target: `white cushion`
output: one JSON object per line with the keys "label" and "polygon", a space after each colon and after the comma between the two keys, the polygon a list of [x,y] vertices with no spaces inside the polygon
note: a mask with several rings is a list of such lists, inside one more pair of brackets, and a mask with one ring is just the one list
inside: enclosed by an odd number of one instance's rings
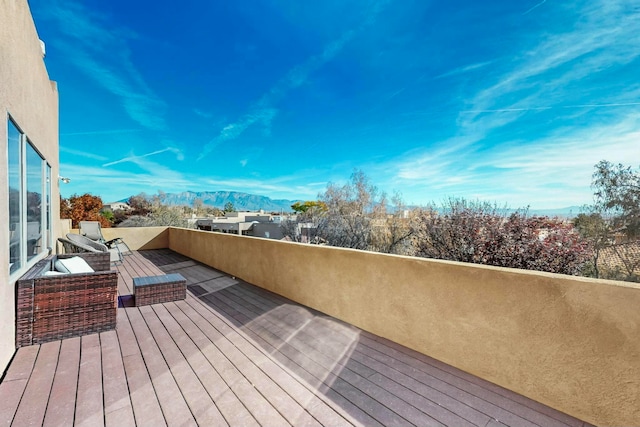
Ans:
{"label": "white cushion", "polygon": [[69,272],[67,268],[60,262],[62,261],[58,259],[54,264],[54,267],[56,271],[64,274],[68,274]]}
{"label": "white cushion", "polygon": [[68,274],[58,271],[47,271],[43,273],[43,276],[52,276]]}
{"label": "white cushion", "polygon": [[72,258],[62,259],[58,259],[55,263],[55,269],[60,272],[65,273],[70,273],[74,274],[81,273],[90,273],[94,271],[86,262],[83,258],[77,256]]}

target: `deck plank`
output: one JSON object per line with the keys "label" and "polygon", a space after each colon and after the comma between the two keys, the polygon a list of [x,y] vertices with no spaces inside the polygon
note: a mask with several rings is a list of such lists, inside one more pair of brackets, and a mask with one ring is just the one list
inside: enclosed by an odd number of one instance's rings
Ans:
{"label": "deck plank", "polygon": [[13,425],[20,426],[40,425],[43,423],[55,374],[61,342],[59,341],[52,342],[40,345],[40,349],[27,385],[20,404],[13,420]]}
{"label": "deck plank", "polygon": [[135,336],[132,329],[125,308],[118,309],[118,318],[116,331],[118,339],[130,397],[136,425],[161,426],[166,424],[160,405]]}
{"label": "deck plank", "polygon": [[137,308],[127,308],[126,311],[139,346],[148,372],[154,387],[156,395],[166,421],[167,425],[195,426],[196,422],[180,391],[159,347],[145,322],[139,309]]}
{"label": "deck plank", "polygon": [[129,284],[133,283],[132,282],[132,278],[130,274],[127,269],[123,267],[118,270],[118,292],[119,296],[122,296],[132,294],[132,290]]}
{"label": "deck plank", "polygon": [[[346,374],[358,381],[362,382],[359,377],[363,378],[381,388],[393,390],[396,395],[408,403],[424,412],[441,422],[450,425],[467,425],[471,422],[473,425],[484,426],[490,418],[453,399],[446,399],[446,395],[440,394],[433,395],[431,388],[426,387],[419,389],[423,394],[416,393],[416,384],[408,383],[413,379],[401,375],[396,371],[391,370],[385,365],[372,363],[371,359],[363,361],[360,357],[362,347],[360,337],[350,353],[350,357],[346,363],[340,365]],[[329,336],[332,341],[336,341],[336,334],[321,333],[323,321],[316,321],[314,325],[314,334],[300,333],[299,339],[292,342],[296,347],[307,354],[316,354],[327,346],[322,346],[323,338]],[[278,327],[281,323],[276,319],[269,319],[274,322],[270,327],[276,334],[280,334]],[[346,337],[349,339],[342,345],[347,345],[351,337]],[[330,355],[325,355],[325,358],[330,358]]]}
{"label": "deck plank", "polygon": [[[210,425],[223,426],[228,424],[216,406],[213,400],[206,390],[159,318],[155,310],[151,306],[141,307],[141,312],[162,353],[177,384],[198,425]],[[160,303],[156,309],[163,312],[163,308]]]}
{"label": "deck plank", "polygon": [[[281,365],[278,360],[273,360],[268,353],[261,352],[259,348],[253,345],[250,341],[238,336],[231,341],[251,360],[258,364],[264,373],[278,384],[297,402],[308,410],[311,415],[324,425],[330,425],[343,424],[347,422],[347,418],[341,415],[318,394],[314,392],[315,387],[305,387],[304,383],[295,378],[298,375],[292,376],[292,372]],[[230,330],[222,331],[227,337],[231,337]],[[220,321],[225,321],[221,317]],[[232,328],[228,324],[227,327]]]}
{"label": "deck plank", "polygon": [[32,345],[18,349],[14,358],[7,370],[2,383],[18,380],[28,380],[32,374],[41,346],[37,345]]}
{"label": "deck plank", "polygon": [[[458,400],[466,402],[470,406],[488,415],[497,420],[513,425],[528,426],[532,425],[557,426],[566,426],[566,424],[498,395],[476,385],[465,381],[454,375],[435,369],[430,365],[398,355],[392,357],[376,349],[387,351],[388,350],[376,342],[367,355],[373,359],[388,365],[393,364],[396,370],[414,379]],[[372,345],[372,341],[367,341],[367,337],[363,337],[363,341]]]}
{"label": "deck plank", "polygon": [[27,384],[28,379],[18,379],[16,380],[3,382],[0,388],[0,408],[0,426],[4,427],[12,425],[13,420],[19,404]]}
{"label": "deck plank", "polygon": [[[326,369],[320,373],[321,377],[326,377],[338,367],[338,378],[353,387],[357,388],[372,399],[383,405],[407,421],[404,422],[420,425],[441,425],[428,415],[407,404],[402,400],[369,382],[366,378],[344,368],[342,360],[346,354],[350,354],[351,347],[354,343],[352,342],[340,349],[339,353],[330,358],[320,350],[316,349],[309,351],[309,347],[305,350],[306,355],[313,360],[317,361],[323,358],[329,361],[327,365],[322,367]],[[241,312],[248,314],[245,320],[252,320],[251,313],[247,308],[248,302],[244,301],[232,301],[222,296],[222,292],[218,292],[215,297],[228,305],[219,307],[231,315],[237,309],[236,316]],[[291,328],[280,336],[289,337],[286,342],[276,343],[277,346],[272,351],[280,352],[283,345],[291,345],[299,341],[303,334],[304,329]],[[258,328],[263,324],[268,327],[269,320],[267,316],[262,315],[255,320],[248,322],[245,326],[249,325],[253,332],[260,334]],[[310,326],[308,322],[301,322],[301,325]],[[208,297],[207,301],[212,301],[213,297]],[[464,420],[460,420],[460,425],[464,425]]]}
{"label": "deck plank", "polygon": [[225,352],[231,350],[231,346],[223,335],[209,323],[210,322],[184,300],[176,303],[189,319],[195,324],[202,334],[195,337],[199,342],[201,350],[216,367],[220,375],[261,425],[290,425],[283,416],[269,401],[270,396],[265,396],[238,368],[230,358],[231,354],[238,355],[237,352],[231,353]]}
{"label": "deck plank", "polygon": [[91,334],[81,337],[80,369],[79,371],[75,418],[75,426],[104,426],[104,411],[103,400],[102,377],[101,354],[99,334]]}
{"label": "deck plank", "polygon": [[8,368],[2,383],[0,383],[0,410],[0,426],[4,427],[11,425],[27,385],[37,358],[41,346],[30,346],[19,348],[13,360]]}
{"label": "deck plank", "polygon": [[472,384],[495,395],[517,403],[534,411],[538,412],[572,427],[582,427],[583,422],[575,418],[533,400],[475,376],[455,368],[442,362],[393,342],[366,332],[362,336],[375,348],[374,342],[380,343],[384,346],[378,348],[386,354],[388,354],[394,358],[401,358],[405,360],[418,360],[425,364],[430,371],[432,368],[449,374],[460,379],[466,384]]}
{"label": "deck plank", "polygon": [[70,399],[69,396],[75,396],[77,392],[79,370],[80,366],[80,337],[62,340],[61,345],[59,358],[49,402],[45,416],[44,422],[44,426],[56,426],[63,427],[73,425],[75,413],[75,399]]}
{"label": "deck plank", "polygon": [[[207,319],[220,336],[216,338],[216,345],[232,360],[235,365],[251,382],[292,425],[320,425],[318,421],[313,418],[300,403],[295,401],[285,390],[290,385],[276,383],[257,366],[270,362],[263,354],[254,354],[253,358],[245,354],[246,348],[244,339],[238,336],[238,333],[216,317],[212,316]],[[193,306],[197,311],[201,306],[196,302],[192,300]]]}
{"label": "deck plank", "polygon": [[[192,365],[198,372],[201,381],[230,425],[241,425],[249,427],[260,425],[235,392],[240,392],[240,387],[235,381],[229,385],[219,372],[225,365],[223,360],[218,358],[211,342],[190,318],[174,304],[165,304],[166,309],[173,319],[173,322],[166,318],[163,322],[174,335],[179,338],[179,345],[189,356]],[[227,381],[237,379],[230,375],[225,375]],[[184,331],[186,335],[176,334],[178,328]],[[237,381],[244,381],[238,375]]]}
{"label": "deck plank", "polygon": [[[270,378],[275,379],[277,383],[284,387],[287,392],[300,404],[307,408],[314,418],[327,425],[331,425],[344,424],[346,421],[345,417],[339,415],[337,411],[329,406],[320,397],[309,390],[296,380],[291,382],[289,379],[290,374],[276,363],[259,363],[261,368]],[[254,347],[241,345],[249,358],[254,361],[259,359],[262,355],[256,355]],[[188,279],[188,283],[192,283],[193,276],[187,275]]]}
{"label": "deck plank", "polygon": [[103,377],[104,401],[105,423],[107,427],[111,426],[120,427],[135,426],[135,421],[122,356],[116,330],[100,333],[101,349],[102,369],[105,374]]}
{"label": "deck plank", "polygon": [[[330,384],[331,378],[328,379],[326,384],[322,385],[324,379],[328,376],[321,366],[316,364],[307,368],[307,371],[293,368],[292,363],[299,362],[286,363],[286,361],[278,360],[282,368],[290,372],[294,371],[296,375],[309,389],[314,391],[330,405],[343,418],[353,425],[380,425],[374,419],[354,405],[342,396],[333,392],[330,388]],[[253,336],[256,342],[260,342],[260,337]],[[332,395],[330,397],[326,396],[328,392]],[[307,358],[303,354],[302,358]],[[323,387],[318,386],[323,385]]]}
{"label": "deck plank", "polygon": [[[407,402],[420,409],[425,410],[437,420],[446,424],[465,425],[465,418],[454,415],[457,411],[461,412],[475,425],[484,426],[490,418],[478,411],[467,411],[468,407],[455,400],[451,399],[448,405],[442,405],[442,399],[431,401],[402,385],[409,377],[398,377],[395,372],[386,370],[387,376],[380,375],[379,372],[385,372],[386,365],[378,364],[375,370],[371,369],[371,360],[360,363],[357,358],[361,347],[359,341],[354,347],[347,365],[339,364],[351,378],[361,382],[360,378],[365,378],[370,382],[382,388],[392,388]],[[306,354],[315,354],[315,359],[322,363],[322,359],[327,360],[332,360],[330,356],[321,354],[327,347],[314,344],[322,341],[321,337],[308,335],[304,330],[297,335],[299,339],[293,340],[285,344],[294,346]],[[281,328],[282,323],[270,316],[271,325],[266,326],[273,332],[273,336],[285,336]],[[241,310],[251,305],[247,303],[238,308]],[[315,326],[323,322],[315,322]],[[353,377],[358,373],[360,377]],[[451,411],[444,408],[450,407]]]}

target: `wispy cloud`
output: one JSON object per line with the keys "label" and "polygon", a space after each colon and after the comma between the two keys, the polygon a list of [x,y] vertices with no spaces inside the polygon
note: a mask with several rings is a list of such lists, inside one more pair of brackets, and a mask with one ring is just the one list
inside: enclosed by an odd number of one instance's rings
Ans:
{"label": "wispy cloud", "polygon": [[638,159],[637,141],[640,140],[640,114],[632,114],[615,123],[592,127],[575,131],[571,129],[561,129],[534,144],[523,145],[519,144],[496,152],[472,166],[469,170],[474,176],[475,184],[478,188],[493,189],[494,199],[504,199],[504,195],[521,200],[543,207],[577,205],[590,202],[592,193],[590,186],[594,165],[603,158],[616,163],[628,163],[630,159]]}
{"label": "wispy cloud", "polygon": [[213,118],[213,114],[196,108],[194,108],[193,111],[197,116],[207,119],[209,119]]}
{"label": "wispy cloud", "polygon": [[270,134],[270,129],[271,123],[278,110],[274,108],[268,108],[265,101],[263,108],[253,108],[250,112],[234,123],[230,123],[224,126],[218,135],[206,145],[197,160],[200,160],[209,154],[220,144],[224,142],[233,140],[239,137],[249,127],[257,123],[263,125],[265,134]]}
{"label": "wispy cloud", "polygon": [[281,99],[291,91],[305,84],[312,73],[337,56],[344,47],[357,34],[374,23],[386,2],[381,0],[375,4],[372,10],[358,27],[344,32],[341,36],[324,46],[322,52],[309,58],[302,63],[294,67],[254,104],[250,107],[249,112],[237,121],[224,126],[220,133],[206,144],[198,158],[200,160],[208,155],[221,143],[238,138],[246,129],[255,124],[263,125],[265,134],[270,134],[271,122],[279,110],[275,107]]}
{"label": "wispy cloud", "polygon": [[463,114],[485,113],[508,112],[541,111],[555,109],[582,109],[586,108],[590,109],[599,108],[620,107],[639,106],[640,102],[627,102],[625,103],[615,103],[593,104],[583,104],[560,106],[533,107],[517,108],[490,109],[484,110],[464,110],[459,113]]}
{"label": "wispy cloud", "polygon": [[493,63],[495,61],[486,61],[472,64],[457,68],[437,76],[434,78],[437,79],[461,75],[466,73],[480,69],[485,67]]}
{"label": "wispy cloud", "polygon": [[492,73],[477,79],[474,92],[462,99],[454,134],[424,150],[416,150],[385,166],[397,171],[392,181],[415,192],[419,191],[442,195],[444,190],[467,196],[489,196],[493,199],[520,203],[524,200],[549,206],[556,202],[561,206],[589,201],[590,179],[594,164],[601,159],[628,162],[639,157],[637,146],[639,123],[637,116],[640,94],[640,87],[634,80],[622,89],[612,86],[612,75],[640,59],[640,34],[637,30],[640,10],[623,0],[603,0],[562,6],[575,22],[568,30],[529,35],[520,55],[514,55],[512,61],[492,64]]}
{"label": "wispy cloud", "polygon": [[125,111],[136,122],[148,129],[161,131],[167,127],[163,115],[167,105],[150,88],[132,60],[128,42],[136,36],[125,28],[116,26],[105,17],[97,14],[80,3],[71,1],[51,1],[46,9],[46,17],[55,20],[65,38],[53,41],[76,67],[108,91],[119,98]]}
{"label": "wispy cloud", "polygon": [[[389,187],[402,187],[412,200],[438,199],[454,195],[470,198],[478,198],[508,203],[513,207],[523,207],[527,205],[539,208],[579,205],[590,202],[592,193],[590,186],[594,165],[601,159],[627,164],[640,159],[636,143],[640,138],[640,113],[631,113],[614,122],[577,129],[570,127],[559,128],[551,134],[534,142],[516,141],[479,155],[472,150],[443,149],[413,159],[408,158],[380,166],[380,179]],[[398,169],[396,177],[385,181],[384,171]],[[465,141],[451,140],[451,147],[464,145]]]}
{"label": "wispy cloud", "polygon": [[[604,0],[600,2],[586,2],[584,7],[574,12],[575,27],[570,31],[547,35],[536,45],[524,51],[519,60],[515,61],[515,67],[502,74],[497,82],[480,91],[467,102],[472,108],[465,109],[466,112],[473,110],[479,111],[499,109],[520,109],[546,107],[555,100],[580,96],[580,92],[573,92],[575,83],[583,79],[592,79],[599,74],[632,62],[640,56],[637,46],[640,41],[640,34],[637,30],[637,23],[640,18],[640,11],[629,8],[625,0]],[[462,126],[471,126],[475,116],[462,118]],[[624,94],[607,94],[612,102],[614,97],[624,101],[628,100]]]}

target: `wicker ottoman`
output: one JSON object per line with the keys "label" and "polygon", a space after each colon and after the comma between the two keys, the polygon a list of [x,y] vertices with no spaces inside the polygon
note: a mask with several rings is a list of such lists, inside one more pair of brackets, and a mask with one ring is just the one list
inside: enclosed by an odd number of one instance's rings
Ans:
{"label": "wicker ottoman", "polygon": [[182,300],[186,298],[186,280],[181,274],[169,274],[167,275],[140,277],[133,278],[135,305],[140,306]]}

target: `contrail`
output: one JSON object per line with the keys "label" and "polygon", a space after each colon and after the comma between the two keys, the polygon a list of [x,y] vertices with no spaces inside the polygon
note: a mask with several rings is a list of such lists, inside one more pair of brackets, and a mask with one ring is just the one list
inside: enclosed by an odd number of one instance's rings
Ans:
{"label": "contrail", "polygon": [[154,155],[163,153],[167,151],[171,151],[173,149],[169,148],[164,149],[152,152],[138,156],[134,155],[111,162],[103,164],[102,166],[105,167],[125,162],[132,161]]}
{"label": "contrail", "polygon": [[535,5],[522,14],[523,15],[525,15],[529,13],[543,4],[548,0],[542,0],[541,2]]}
{"label": "contrail", "polygon": [[562,109],[585,108],[598,108],[613,107],[632,106],[636,106],[640,105],[640,102],[632,102],[628,103],[620,103],[598,104],[582,104],[563,106],[558,106],[554,107],[550,106],[546,107],[539,107],[517,108],[494,109],[476,110],[464,110],[460,112],[465,114],[482,113],[507,112],[537,111],[562,108]]}

